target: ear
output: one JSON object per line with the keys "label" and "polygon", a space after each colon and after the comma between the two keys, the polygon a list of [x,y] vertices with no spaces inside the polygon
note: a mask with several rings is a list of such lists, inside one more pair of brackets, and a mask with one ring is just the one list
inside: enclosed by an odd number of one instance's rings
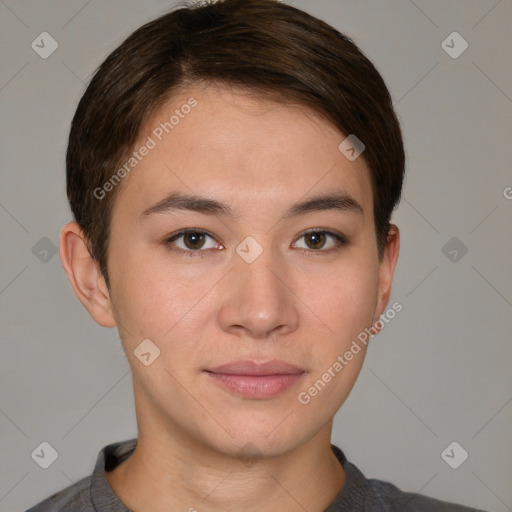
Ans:
{"label": "ear", "polygon": [[[391,292],[394,273],[398,258],[400,246],[400,235],[398,227],[391,223],[388,233],[387,240],[379,270],[379,280],[377,300],[374,316],[377,322],[388,304]],[[370,330],[376,335],[382,328],[382,322],[379,327],[374,324]]]}
{"label": "ear", "polygon": [[60,232],[59,243],[59,253],[62,265],[76,295],[92,317],[98,324],[104,327],[115,327],[116,323],[113,314],[109,291],[96,261],[92,257],[88,249],[85,236],[78,224],[73,221],[64,225]]}

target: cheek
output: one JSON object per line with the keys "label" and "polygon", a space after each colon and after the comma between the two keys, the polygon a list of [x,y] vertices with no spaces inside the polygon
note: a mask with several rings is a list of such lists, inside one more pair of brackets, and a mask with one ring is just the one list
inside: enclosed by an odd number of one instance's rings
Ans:
{"label": "cheek", "polygon": [[335,292],[337,315],[341,324],[355,328],[367,327],[371,322],[376,300],[378,280],[376,275],[369,267],[357,269],[338,285]]}
{"label": "cheek", "polygon": [[378,274],[375,265],[370,262],[352,266],[346,272],[340,271],[335,279],[331,278],[327,283],[323,294],[317,293],[316,309],[320,312],[319,316],[325,325],[321,326],[322,336],[319,330],[315,329],[314,343],[309,347],[312,372],[309,378],[304,384],[298,397],[302,413],[313,421],[326,420],[332,417],[348,396],[356,381],[364,361],[369,338],[364,330],[371,325],[377,296]]}
{"label": "cheek", "polygon": [[[129,345],[138,343],[145,338],[164,341],[177,336],[186,344],[187,334],[193,335],[195,330],[200,332],[222,302],[222,297],[217,297],[215,304],[210,304],[210,296],[216,293],[212,286],[221,279],[225,269],[212,270],[211,265],[175,264],[159,251],[148,251],[132,249],[128,254],[123,254],[112,247],[112,267],[113,302],[120,328],[125,330],[131,340]],[[344,347],[366,327],[371,325],[377,292],[378,278],[378,266],[369,258],[358,252],[334,265],[307,265],[297,270],[297,274],[291,277],[294,293],[299,299],[292,304],[300,313],[304,337],[320,335],[325,341],[316,355],[324,361],[335,352],[343,351]]]}
{"label": "cheek", "polygon": [[311,308],[317,315],[324,327],[326,334],[336,339],[336,345],[345,343],[366,327],[371,325],[377,297],[378,285],[378,269],[376,265],[370,262],[361,261],[361,263],[340,265],[338,269],[332,268],[322,276],[316,274],[313,287],[310,279],[306,282],[299,295],[304,298],[304,303],[311,304]]}
{"label": "cheek", "polygon": [[197,285],[194,280],[184,279],[173,272],[173,267],[160,260],[135,253],[125,256],[117,268],[123,270],[113,274],[113,300],[117,319],[134,343],[141,337],[160,340],[193,305],[198,294]]}

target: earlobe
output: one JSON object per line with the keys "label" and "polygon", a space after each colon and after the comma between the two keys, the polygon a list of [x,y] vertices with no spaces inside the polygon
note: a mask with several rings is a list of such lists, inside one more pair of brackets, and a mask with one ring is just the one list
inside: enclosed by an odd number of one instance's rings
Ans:
{"label": "earlobe", "polygon": [[87,247],[85,235],[77,223],[73,221],[64,225],[60,232],[59,243],[59,253],[63,268],[77,297],[98,324],[105,327],[115,327],[116,323],[113,314],[110,296],[103,277],[100,272],[98,263],[93,259]]}
{"label": "earlobe", "polygon": [[378,320],[388,304],[391,293],[393,279],[394,273],[398,259],[400,247],[400,233],[398,227],[391,223],[388,233],[387,242],[384,252],[383,258],[379,268],[379,281],[377,303],[375,311],[375,316],[376,320],[371,329],[376,335],[382,328],[377,326]]}

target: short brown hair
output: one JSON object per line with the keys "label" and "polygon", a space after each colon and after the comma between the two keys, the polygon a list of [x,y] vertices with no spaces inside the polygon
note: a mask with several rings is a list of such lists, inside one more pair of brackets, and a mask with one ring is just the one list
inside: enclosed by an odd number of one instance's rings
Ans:
{"label": "short brown hair", "polygon": [[108,286],[107,257],[112,207],[120,186],[116,187],[101,201],[92,192],[106,183],[130,153],[144,124],[175,92],[195,83],[217,82],[239,86],[282,102],[297,102],[318,112],[343,133],[355,135],[366,146],[362,155],[370,170],[373,194],[375,231],[380,260],[386,243],[391,215],[400,198],[405,168],[405,157],[401,132],[389,92],[379,72],[351,39],[326,23],[298,9],[275,0],[220,0],[214,3],[203,2],[179,7],[139,28],[108,56],[97,70],[80,101],[72,122],[67,153],[67,193],[73,215],[86,236],[91,256],[97,261]]}

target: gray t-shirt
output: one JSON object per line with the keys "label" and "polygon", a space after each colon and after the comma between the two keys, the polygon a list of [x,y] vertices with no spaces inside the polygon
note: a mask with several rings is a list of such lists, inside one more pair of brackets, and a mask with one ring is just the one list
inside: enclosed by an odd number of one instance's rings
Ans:
{"label": "gray t-shirt", "polygon": [[[401,511],[414,512],[484,512],[484,511],[453,504],[412,493],[404,493],[390,483],[374,479],[368,479],[352,464],[348,462],[342,451],[334,445],[330,446],[346,472],[346,478],[344,486],[333,502],[324,512],[397,512]],[[131,512],[116,495],[106,479],[105,472],[112,470],[132,454],[137,444],[137,438],[108,445],[99,452],[93,473],[87,477],[53,495],[26,511],[27,512]]]}

